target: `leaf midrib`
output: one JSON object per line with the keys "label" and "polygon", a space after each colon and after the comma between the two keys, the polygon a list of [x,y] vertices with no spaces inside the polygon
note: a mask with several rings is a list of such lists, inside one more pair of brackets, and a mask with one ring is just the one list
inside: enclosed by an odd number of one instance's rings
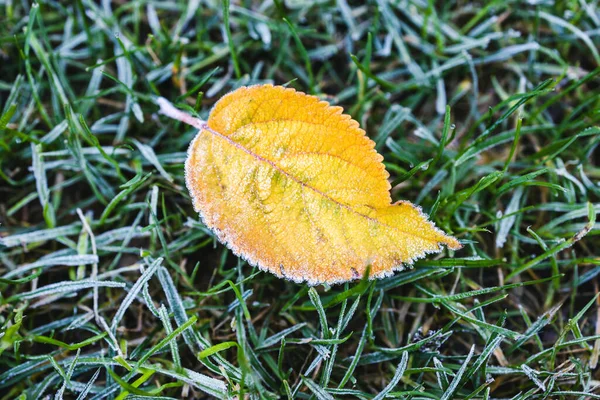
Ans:
{"label": "leaf midrib", "polygon": [[[205,122],[200,128],[200,130],[205,130],[218,137],[224,140],[236,148],[248,154],[258,160],[267,164],[301,186],[309,189],[328,200],[341,207],[346,209],[351,212],[368,220],[389,228],[406,234],[411,236],[418,237],[426,241],[438,244],[442,241],[434,239],[412,232],[407,231],[398,227],[387,224],[376,218],[371,217],[358,211],[346,204],[342,203],[316,188],[304,182],[288,172],[284,170],[272,161],[260,155],[253,152],[227,136],[213,129]],[[423,214],[422,216],[423,219],[430,223]],[[375,210],[376,208],[371,206],[367,206]],[[249,123],[245,125],[250,125],[253,123]]]}

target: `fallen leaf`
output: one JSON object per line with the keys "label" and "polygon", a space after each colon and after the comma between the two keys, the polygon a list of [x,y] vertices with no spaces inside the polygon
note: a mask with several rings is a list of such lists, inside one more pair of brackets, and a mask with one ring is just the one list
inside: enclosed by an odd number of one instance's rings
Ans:
{"label": "fallen leaf", "polygon": [[435,227],[417,207],[406,201],[391,204],[389,177],[382,162],[383,157],[374,150],[374,143],[351,117],[342,113],[342,108],[332,106],[316,97],[278,86],[262,85],[240,88],[218,100],[207,121],[191,122],[200,129],[189,148],[185,169],[187,185],[195,207],[208,227],[236,254],[262,269],[297,282],[320,283],[338,283],[361,278],[370,265],[370,278],[384,277],[428,253],[439,252],[443,243],[453,250],[461,247],[458,241]]}

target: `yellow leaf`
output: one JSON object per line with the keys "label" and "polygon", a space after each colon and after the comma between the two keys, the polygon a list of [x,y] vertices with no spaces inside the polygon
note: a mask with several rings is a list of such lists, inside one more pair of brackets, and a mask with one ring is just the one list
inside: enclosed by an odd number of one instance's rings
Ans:
{"label": "yellow leaf", "polygon": [[453,249],[462,247],[457,240],[436,228],[418,208],[405,200],[391,205],[389,177],[382,162],[383,157],[374,150],[374,144],[356,122],[342,112],[342,108],[332,106],[316,97],[278,86],[264,85],[241,88],[223,97],[214,107],[207,122],[188,122],[200,129],[189,149],[186,164],[186,182],[196,210],[200,213],[205,224],[236,254],[262,269],[297,282],[320,283],[338,283],[362,277],[369,265],[372,277],[384,277],[428,253],[441,251],[441,243]]}

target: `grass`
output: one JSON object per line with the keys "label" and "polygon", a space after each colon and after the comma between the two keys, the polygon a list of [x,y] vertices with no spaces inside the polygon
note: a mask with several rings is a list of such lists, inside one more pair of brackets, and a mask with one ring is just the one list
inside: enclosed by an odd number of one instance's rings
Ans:
{"label": "grass", "polygon": [[[600,168],[599,15],[593,1],[523,2],[512,0],[482,2],[406,0],[336,1],[189,1],[73,2],[0,0],[0,399],[71,399],[217,398],[600,399],[598,364],[600,349],[599,257]],[[394,182],[393,199],[408,199],[421,205],[437,224],[463,241],[463,250],[430,257],[384,280],[312,288],[284,281],[248,266],[220,245],[194,214],[184,183],[183,163],[194,129],[157,114],[156,97],[163,96],[204,119],[218,97],[239,86],[267,82],[286,84],[343,106],[375,140]]]}

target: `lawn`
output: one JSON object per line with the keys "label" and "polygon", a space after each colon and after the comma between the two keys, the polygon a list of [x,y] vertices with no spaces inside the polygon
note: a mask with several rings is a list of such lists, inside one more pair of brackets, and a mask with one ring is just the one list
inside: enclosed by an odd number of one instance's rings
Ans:
{"label": "lawn", "polygon": [[[0,399],[24,399],[335,398],[382,399],[600,399],[600,277],[600,121],[600,12],[594,0],[532,1],[321,0],[57,1],[0,0]],[[185,152],[198,130],[158,113],[160,95],[187,112],[205,120],[219,98],[238,87],[266,83],[288,86],[343,107],[373,139],[390,175],[392,199],[417,203],[437,226],[459,239],[464,248],[430,255],[384,279],[310,286],[285,280],[251,266],[228,250],[195,213],[184,179]]]}

